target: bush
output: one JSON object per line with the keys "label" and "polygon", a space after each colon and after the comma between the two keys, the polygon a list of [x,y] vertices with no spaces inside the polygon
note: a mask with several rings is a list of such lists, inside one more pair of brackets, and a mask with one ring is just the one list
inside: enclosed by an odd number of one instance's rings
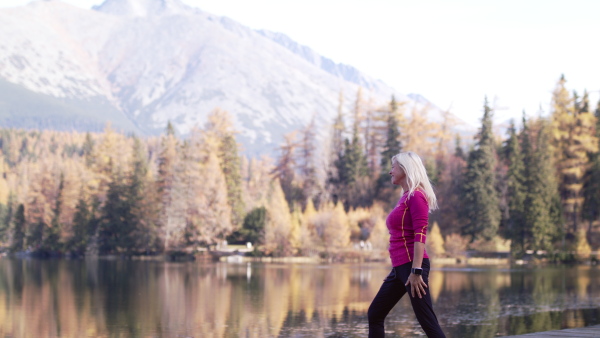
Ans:
{"label": "bush", "polygon": [[465,238],[458,234],[455,233],[448,235],[447,234],[444,246],[447,254],[452,257],[464,256],[469,240],[468,238]]}

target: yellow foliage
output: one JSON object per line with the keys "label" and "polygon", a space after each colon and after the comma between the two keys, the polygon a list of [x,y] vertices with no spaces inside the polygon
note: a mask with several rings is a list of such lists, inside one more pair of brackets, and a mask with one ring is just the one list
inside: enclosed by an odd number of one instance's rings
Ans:
{"label": "yellow foliage", "polygon": [[575,250],[577,254],[580,258],[588,258],[590,255],[592,250],[587,239],[587,237],[585,229],[581,229],[577,231],[576,236],[576,245]]}
{"label": "yellow foliage", "polygon": [[304,222],[302,213],[296,208],[295,208],[291,215],[290,243],[293,249],[295,250],[301,247],[302,241],[302,226]]}
{"label": "yellow foliage", "polygon": [[383,250],[387,250],[389,245],[389,232],[386,226],[385,222],[382,218],[378,218],[371,232],[368,240],[372,245],[374,249]]}
{"label": "yellow foliage", "polygon": [[446,253],[452,257],[455,257],[463,255],[467,247],[469,240],[468,238],[465,238],[458,234],[454,233],[446,236],[445,247]]}
{"label": "yellow foliage", "polygon": [[290,237],[292,222],[288,204],[286,200],[280,184],[278,180],[274,180],[271,185],[271,191],[267,206],[267,221],[265,225],[265,248],[268,253],[272,253],[276,255],[284,255],[290,252]]}
{"label": "yellow foliage", "polygon": [[444,241],[440,231],[439,226],[435,221],[430,228],[427,235],[426,246],[427,254],[433,257],[439,257],[445,254]]}

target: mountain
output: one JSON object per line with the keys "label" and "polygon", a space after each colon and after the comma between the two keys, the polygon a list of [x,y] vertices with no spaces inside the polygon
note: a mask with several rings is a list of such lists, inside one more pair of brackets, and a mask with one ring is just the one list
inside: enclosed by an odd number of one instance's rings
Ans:
{"label": "mountain", "polygon": [[57,0],[33,2],[26,6],[0,10],[0,87],[0,125],[9,127],[50,128],[66,130],[100,130],[106,121],[122,131],[155,136],[171,121],[180,134],[186,134],[195,126],[202,126],[208,114],[217,107],[229,111],[234,117],[239,139],[248,155],[271,153],[282,139],[283,134],[306,125],[314,116],[318,125],[323,127],[331,123],[337,111],[340,91],[345,97],[346,110],[350,111],[359,87],[363,88],[365,97],[383,105],[394,95],[400,100],[421,104],[350,66],[336,63],[278,33],[253,30],[225,17],[219,17],[185,5],[179,0],[108,0],[90,10],[74,7]]}

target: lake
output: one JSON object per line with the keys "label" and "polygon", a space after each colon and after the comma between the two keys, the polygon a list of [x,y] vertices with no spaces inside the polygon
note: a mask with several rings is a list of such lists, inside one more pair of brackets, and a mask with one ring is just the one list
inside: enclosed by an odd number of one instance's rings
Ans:
{"label": "lake", "polygon": [[[368,324],[366,313],[371,300],[389,271],[389,266],[383,263],[343,264],[312,264],[167,262],[128,260],[45,260],[0,258],[0,336],[9,337],[367,337]],[[430,277],[430,290],[441,326],[449,337],[491,337],[600,324],[600,268],[591,266],[505,267],[468,267],[464,266],[436,267],[435,262]],[[391,312],[386,322],[387,337],[424,337],[405,296]]]}

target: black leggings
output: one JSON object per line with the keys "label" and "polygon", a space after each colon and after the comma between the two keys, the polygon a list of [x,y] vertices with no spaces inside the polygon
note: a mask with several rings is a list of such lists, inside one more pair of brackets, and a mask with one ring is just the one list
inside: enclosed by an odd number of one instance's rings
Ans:
{"label": "black leggings", "polygon": [[[421,326],[429,338],[440,338],[445,336],[438,323],[437,318],[433,310],[429,288],[425,288],[426,294],[421,298],[411,296],[411,285],[405,286],[411,272],[412,262],[410,262],[399,266],[394,267],[383,283],[379,291],[373,300],[368,310],[369,330],[369,338],[377,338],[385,336],[384,329],[384,321],[387,315],[399,300],[403,297],[405,293],[409,294],[411,303],[416,316]],[[427,286],[430,267],[429,259],[425,258],[422,263],[423,272],[422,277]]]}

